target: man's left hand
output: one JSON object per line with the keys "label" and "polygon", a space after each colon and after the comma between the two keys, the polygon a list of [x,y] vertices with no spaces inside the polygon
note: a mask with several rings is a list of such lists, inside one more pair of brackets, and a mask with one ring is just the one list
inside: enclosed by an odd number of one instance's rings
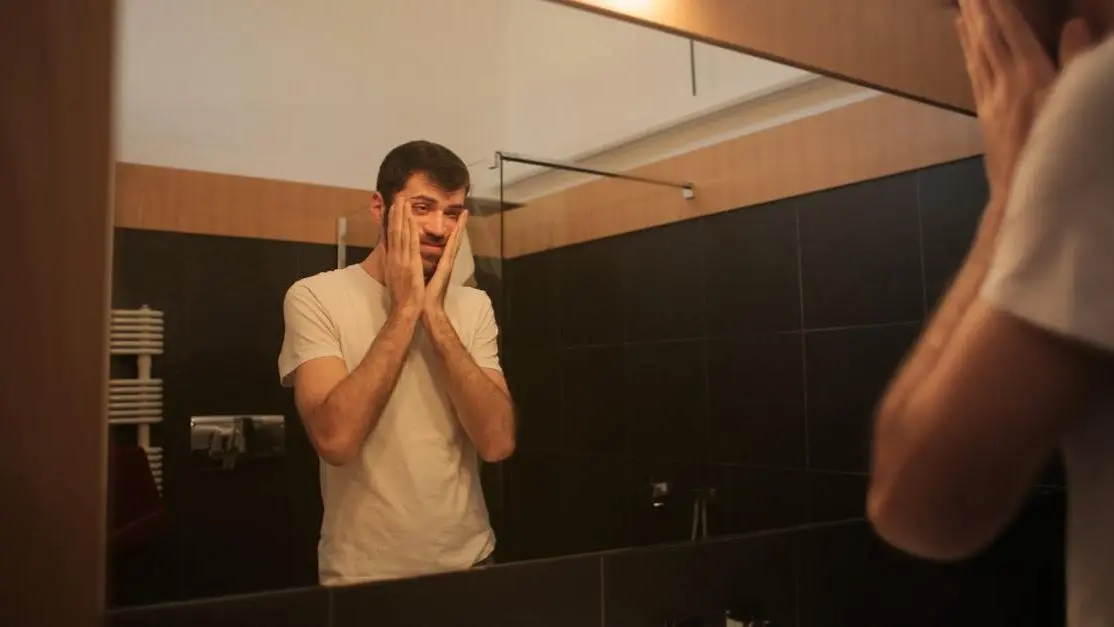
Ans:
{"label": "man's left hand", "polygon": [[466,226],[469,211],[463,211],[460,216],[455,228],[451,234],[433,275],[426,287],[423,311],[423,316],[427,318],[442,315],[445,295],[447,290]]}

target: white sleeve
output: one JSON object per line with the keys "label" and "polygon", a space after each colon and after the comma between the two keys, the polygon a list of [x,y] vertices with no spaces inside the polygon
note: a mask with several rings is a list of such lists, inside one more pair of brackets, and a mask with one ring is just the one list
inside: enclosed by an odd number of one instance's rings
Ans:
{"label": "white sleeve", "polygon": [[484,292],[478,290],[480,306],[478,307],[476,329],[469,347],[469,353],[480,368],[501,371],[501,367],[498,353],[498,329],[490,299]]}
{"label": "white sleeve", "polygon": [[994,257],[981,296],[997,307],[1049,331],[1114,351],[1114,39],[1075,63],[1057,85],[1019,163]]}
{"label": "white sleeve", "polygon": [[294,382],[294,374],[299,366],[310,360],[323,357],[332,357],[343,358],[338,332],[335,324],[313,291],[300,282],[294,284],[288,291],[284,300],[284,310],[285,332],[278,363],[281,384],[286,387],[291,387]]}

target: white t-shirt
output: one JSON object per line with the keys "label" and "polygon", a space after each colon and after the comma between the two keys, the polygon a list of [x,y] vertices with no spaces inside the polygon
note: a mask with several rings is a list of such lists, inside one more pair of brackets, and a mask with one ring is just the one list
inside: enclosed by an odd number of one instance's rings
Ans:
{"label": "white t-shirt", "polygon": [[[490,556],[495,543],[480,483],[477,452],[456,416],[438,358],[420,324],[391,397],[356,460],[340,468],[321,462],[321,485],[325,510],[318,549],[320,583],[331,585],[400,578],[468,568]],[[284,302],[285,336],[279,360],[279,372],[283,385],[291,386],[299,365],[319,357],[343,358],[350,373],[361,362],[389,314],[389,293],[358,264],[299,280],[289,289]],[[498,370],[497,329],[489,297],[480,290],[452,285],[446,293],[445,310],[461,341],[481,368]]]}
{"label": "white t-shirt", "polygon": [[[1017,171],[1012,195],[999,236],[999,247],[982,292],[983,297],[1001,309],[1052,332],[1092,345],[1114,356],[1114,41],[1113,37],[1069,67],[1056,86],[1035,128]],[[1114,625],[1114,389],[1069,436],[1063,447],[1068,475],[1068,624],[1072,627],[1109,627]]]}

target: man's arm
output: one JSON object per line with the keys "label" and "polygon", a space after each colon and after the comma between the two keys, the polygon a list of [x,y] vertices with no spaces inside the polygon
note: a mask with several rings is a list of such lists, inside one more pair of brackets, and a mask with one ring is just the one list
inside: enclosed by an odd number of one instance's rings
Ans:
{"label": "man's arm", "polygon": [[424,293],[419,237],[411,221],[409,200],[399,194],[390,210],[392,217],[382,247],[375,252],[381,262],[391,304],[387,319],[358,366],[349,374],[340,352],[338,333],[321,304],[305,286],[297,284],[288,292],[284,306],[286,333],[280,367],[294,377],[295,403],[312,442],[320,457],[332,465],[343,465],[355,458],[379,419],[399,378],[422,308]]}
{"label": "man's arm", "polygon": [[312,442],[320,457],[328,463],[337,466],[345,465],[357,456],[363,443],[374,428],[396,384],[408,351],[417,321],[416,314],[399,312],[391,314],[358,366],[349,375],[345,362],[337,357],[325,357],[309,360],[298,367],[295,373],[295,403]]}
{"label": "man's arm", "polygon": [[[1094,88],[1069,75],[1053,96],[1020,162],[996,248],[980,241],[936,318],[902,369],[882,403],[876,425],[874,466],[867,511],[878,532],[895,546],[927,558],[952,559],[967,556],[988,544],[1015,514],[1036,475],[1101,389],[1111,357],[1098,346],[1114,351],[1114,211],[1114,188],[1108,172],[1114,165],[1114,127],[1108,120],[1114,96],[1096,99]],[[979,248],[994,250],[989,266]]]}
{"label": "man's arm", "polygon": [[[449,383],[450,397],[464,429],[484,461],[493,462],[507,458],[512,454],[515,444],[515,424],[513,406],[506,382],[501,371],[489,368],[481,368],[461,341],[444,311],[439,309],[426,314],[424,318],[431,341],[443,362]],[[496,334],[489,304],[484,309],[477,341],[493,350]]]}

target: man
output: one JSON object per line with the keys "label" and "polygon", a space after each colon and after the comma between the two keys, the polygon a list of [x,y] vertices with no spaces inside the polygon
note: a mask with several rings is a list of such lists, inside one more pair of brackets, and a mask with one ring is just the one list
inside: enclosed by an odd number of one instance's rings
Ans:
{"label": "man", "polygon": [[284,299],[285,337],[278,364],[283,385],[293,386],[297,409],[320,459],[324,514],[319,545],[319,574],[322,584],[331,585],[405,577],[468,568],[489,559],[495,544],[480,486],[477,455],[490,463],[508,457],[514,449],[514,420],[511,399],[498,362],[496,325],[489,297],[479,290],[449,284],[468,216],[464,203],[470,186],[467,168],[455,154],[440,145],[418,140],[396,147],[383,159],[371,205],[372,216],[383,225],[381,244],[360,264],[302,279],[292,286]]}
{"label": "man", "polygon": [[1114,22],[1114,0],[1080,0],[1069,7],[1074,18],[1059,27],[1059,74],[1024,16],[1009,0],[964,0],[957,21],[984,135],[991,198],[969,257],[935,315],[888,390],[879,410],[868,512],[878,532],[891,543],[917,555],[944,560],[968,556],[988,544],[1020,508],[1038,471],[1062,448],[1068,470],[1069,518],[1068,560],[1069,624],[1073,627],[1114,626],[1114,380],[1110,375],[1114,359],[1114,38],[1099,43]]}

